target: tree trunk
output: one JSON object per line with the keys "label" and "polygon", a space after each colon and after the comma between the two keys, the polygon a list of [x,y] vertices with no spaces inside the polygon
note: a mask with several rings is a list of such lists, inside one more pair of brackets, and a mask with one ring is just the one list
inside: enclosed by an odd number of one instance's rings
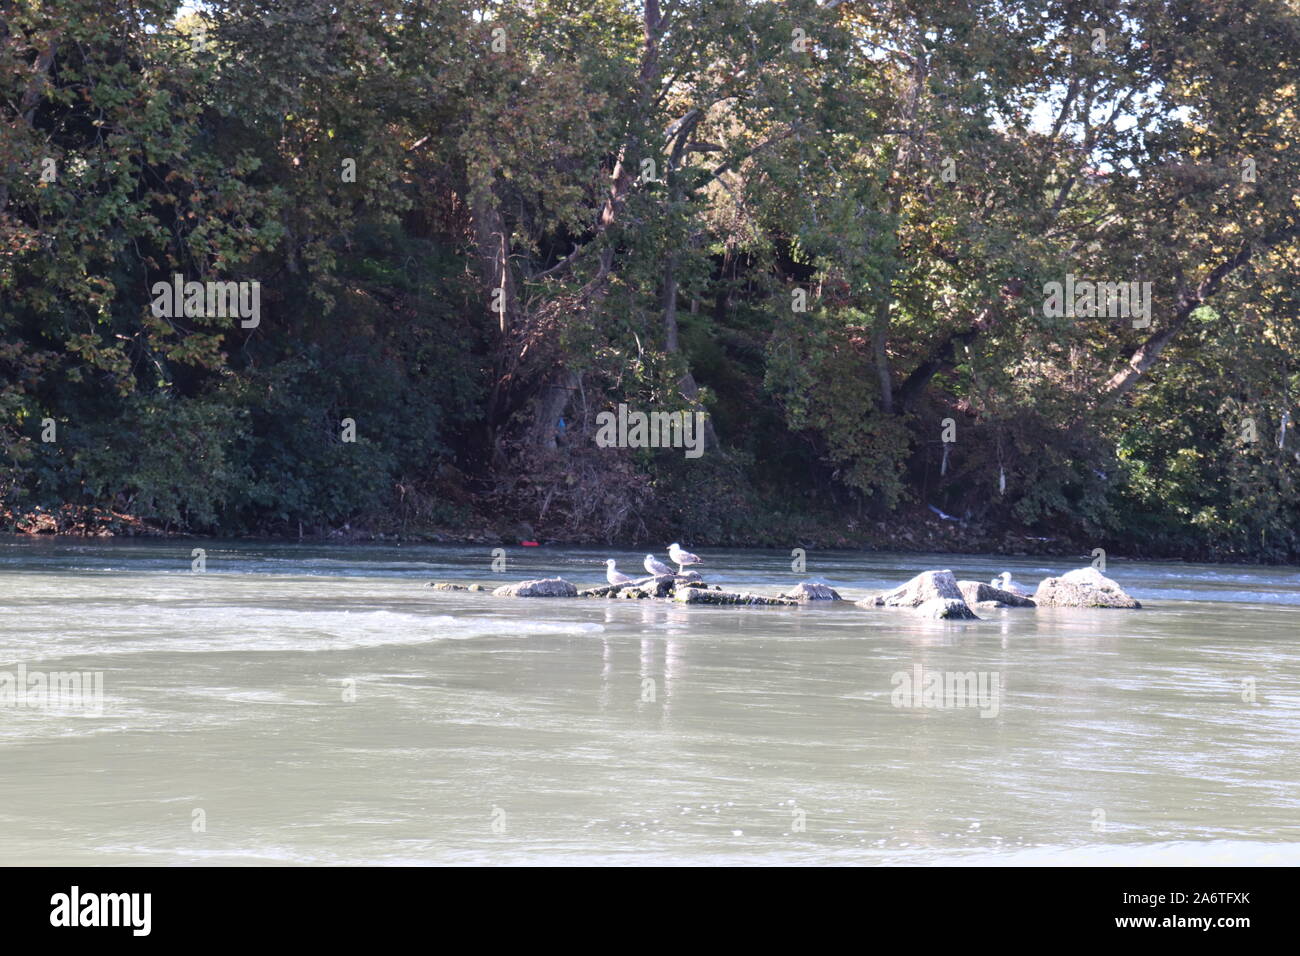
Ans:
{"label": "tree trunk", "polygon": [[[911,137],[928,71],[924,48],[916,42],[911,61],[910,78],[901,119],[902,134],[891,177],[889,201],[889,213],[894,222],[895,246],[897,250],[898,220],[903,210],[902,193],[904,188],[903,179],[909,175],[915,151]],[[891,369],[887,351],[895,269],[891,267],[884,272],[882,288],[877,292],[871,336],[872,358],[877,380],[878,399],[881,410],[892,415],[895,405]]]}
{"label": "tree trunk", "polygon": [[[579,376],[561,363],[549,377],[534,405],[532,425],[528,429],[529,443],[540,447],[555,448],[558,421],[564,416],[575,391],[580,385]],[[637,83],[639,92],[637,115],[642,116],[651,105],[658,90],[659,61],[658,39],[664,23],[657,0],[645,0],[643,16],[643,48]],[[634,125],[632,133],[620,149],[611,177],[610,187],[598,220],[595,242],[616,222],[635,179],[629,169],[638,151],[639,133]],[[597,273],[577,294],[575,307],[588,314],[596,311],[605,297],[614,257],[613,249],[607,246],[600,251]],[[512,296],[507,277],[506,298],[510,302]],[[570,266],[578,254],[576,249],[567,261]]]}
{"label": "tree trunk", "polygon": [[875,321],[873,325],[871,340],[874,366],[876,371],[881,409],[885,414],[892,414],[894,410],[892,375],[887,352],[887,345],[890,303],[886,297],[877,303]]}
{"label": "tree trunk", "polygon": [[578,375],[564,366],[556,372],[536,400],[533,422],[529,443],[535,447],[554,449],[558,447],[559,422],[564,416],[579,384]]}
{"label": "tree trunk", "polygon": [[1113,404],[1130,391],[1138,381],[1157,361],[1164,350],[1187,323],[1192,313],[1218,291],[1224,279],[1235,270],[1249,262],[1257,248],[1270,249],[1282,243],[1300,236],[1300,223],[1293,222],[1253,242],[1245,242],[1236,254],[1218,265],[1191,292],[1185,292],[1180,296],[1178,308],[1167,325],[1147,337],[1129,357],[1124,368],[1114,374],[1101,389],[1101,406],[1106,407]]}

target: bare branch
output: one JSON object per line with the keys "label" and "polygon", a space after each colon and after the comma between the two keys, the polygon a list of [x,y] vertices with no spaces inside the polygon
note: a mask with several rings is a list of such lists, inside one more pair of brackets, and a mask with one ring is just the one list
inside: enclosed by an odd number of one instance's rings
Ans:
{"label": "bare branch", "polygon": [[1179,306],[1169,323],[1148,337],[1130,356],[1124,368],[1114,374],[1101,389],[1101,407],[1107,407],[1132,390],[1141,376],[1153,366],[1163,351],[1187,323],[1192,313],[1219,290],[1225,278],[1237,269],[1249,262],[1257,250],[1272,248],[1290,239],[1300,236],[1300,222],[1294,222],[1258,240],[1244,242],[1237,253],[1211,270],[1193,290],[1184,290],[1179,296]]}

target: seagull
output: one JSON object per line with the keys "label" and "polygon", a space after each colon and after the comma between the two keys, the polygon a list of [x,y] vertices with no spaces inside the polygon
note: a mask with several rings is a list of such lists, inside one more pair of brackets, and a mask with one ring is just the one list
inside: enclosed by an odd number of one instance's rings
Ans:
{"label": "seagull", "polygon": [[677,543],[671,543],[668,548],[669,556],[672,561],[677,564],[679,569],[678,574],[683,573],[684,566],[702,563],[701,559],[695,554],[682,550]]}
{"label": "seagull", "polygon": [[933,505],[928,505],[928,508],[943,520],[959,522],[962,520],[961,519],[948,514],[937,507]]}
{"label": "seagull", "polygon": [[609,584],[614,585],[623,585],[633,582],[632,578],[616,570],[615,565],[616,563],[614,559],[607,559],[605,563],[607,567],[606,579]]}
{"label": "seagull", "polygon": [[1024,597],[1028,596],[1027,590],[1017,582],[1012,581],[1010,572],[1004,571],[1000,576],[996,577],[990,581],[991,585],[1005,591]]}
{"label": "seagull", "polygon": [[673,575],[672,569],[660,562],[651,554],[646,554],[644,562],[644,566],[648,573],[656,576]]}

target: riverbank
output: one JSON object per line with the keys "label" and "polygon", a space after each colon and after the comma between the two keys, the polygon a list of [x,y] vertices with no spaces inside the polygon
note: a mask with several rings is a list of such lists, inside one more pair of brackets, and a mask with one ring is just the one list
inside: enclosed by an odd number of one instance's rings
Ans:
{"label": "riverbank", "polygon": [[[1018,529],[999,528],[938,515],[927,508],[916,508],[886,521],[820,516],[775,519],[771,528],[748,536],[722,535],[707,539],[690,538],[695,547],[785,550],[836,550],[939,554],[999,554],[1007,556],[1035,556],[1092,560],[1094,547],[1133,560],[1286,566],[1288,562],[1270,561],[1251,554],[1229,555],[1199,551],[1176,553],[1150,547],[1136,535],[1134,540],[1101,539],[1093,543],[1064,536],[1040,536]],[[654,540],[605,541],[589,536],[551,536],[527,523],[491,521],[474,515],[460,525],[395,527],[390,519],[363,521],[334,528],[236,536],[175,531],[121,512],[66,505],[54,512],[38,509],[22,514],[0,511],[0,532],[33,537],[88,538],[167,538],[205,540],[240,538],[248,541],[338,543],[400,543],[499,546],[598,547],[662,550],[662,543]]]}

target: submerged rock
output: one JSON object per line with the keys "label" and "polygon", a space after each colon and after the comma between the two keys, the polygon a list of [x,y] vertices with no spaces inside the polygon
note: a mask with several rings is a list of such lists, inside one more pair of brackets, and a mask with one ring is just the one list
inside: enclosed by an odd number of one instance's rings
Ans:
{"label": "submerged rock", "polygon": [[1035,603],[1031,598],[981,582],[973,581],[959,581],[958,586],[968,606],[985,608],[1014,607],[1034,607]]}
{"label": "submerged rock", "polygon": [[940,619],[979,619],[968,606],[951,570],[924,571],[894,590],[857,602],[861,607],[896,607],[916,609],[923,616]]}
{"label": "submerged rock", "polygon": [[449,582],[430,582],[428,586],[440,591],[467,591],[471,589],[467,586]]}
{"label": "submerged rock", "polygon": [[711,590],[704,587],[683,587],[674,591],[673,600],[678,603],[691,604],[797,606],[799,602],[793,599],[784,597],[769,597],[757,595]]}
{"label": "submerged rock", "polygon": [[[579,590],[576,596],[589,598],[634,599],[649,597],[665,598],[671,596],[674,585],[674,579],[671,575],[645,577],[626,584],[600,586]],[[684,583],[679,586],[704,586],[698,583]]]}
{"label": "submerged rock", "polygon": [[1090,566],[1069,572],[1061,577],[1047,578],[1040,583],[1034,595],[1034,601],[1039,605],[1049,607],[1080,607],[1140,609],[1140,603],[1127,594],[1117,583],[1101,574],[1096,568]]}
{"label": "submerged rock", "polygon": [[492,593],[496,596],[531,597],[575,597],[579,594],[576,586],[561,578],[549,578],[521,582],[496,588]]}
{"label": "submerged rock", "polygon": [[779,596],[801,603],[826,600],[835,601],[842,600],[841,596],[833,589],[826,585],[813,582],[801,582],[794,589]]}

